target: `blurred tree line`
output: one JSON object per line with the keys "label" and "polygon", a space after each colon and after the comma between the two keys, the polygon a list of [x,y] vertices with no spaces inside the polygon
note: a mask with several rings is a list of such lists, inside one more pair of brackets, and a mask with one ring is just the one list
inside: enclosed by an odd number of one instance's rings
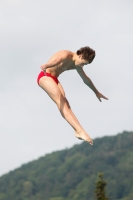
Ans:
{"label": "blurred tree line", "polygon": [[84,142],[71,148],[60,151],[54,152],[29,163],[23,165],[19,168],[11,172],[0,177],[0,200],[71,200],[92,200],[96,199],[95,189],[95,181],[96,181],[98,172],[103,172],[107,183],[106,188],[106,194],[109,200],[133,200],[133,132],[125,132],[116,136],[98,138],[94,140],[94,145],[92,146]]}

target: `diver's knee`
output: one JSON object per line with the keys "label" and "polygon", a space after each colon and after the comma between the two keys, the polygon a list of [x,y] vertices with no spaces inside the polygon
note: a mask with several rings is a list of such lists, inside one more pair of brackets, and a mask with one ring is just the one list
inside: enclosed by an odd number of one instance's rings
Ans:
{"label": "diver's knee", "polygon": [[65,103],[65,99],[63,95],[59,96],[58,99],[57,97],[55,102],[57,106],[60,110],[60,107],[64,105]]}
{"label": "diver's knee", "polygon": [[69,109],[70,107],[68,100],[66,99],[67,98],[62,95],[60,97],[60,98],[57,99],[56,104],[59,110],[61,110],[65,107],[67,106]]}
{"label": "diver's knee", "polygon": [[66,101],[68,108],[71,108],[69,103],[67,99],[66,100]]}

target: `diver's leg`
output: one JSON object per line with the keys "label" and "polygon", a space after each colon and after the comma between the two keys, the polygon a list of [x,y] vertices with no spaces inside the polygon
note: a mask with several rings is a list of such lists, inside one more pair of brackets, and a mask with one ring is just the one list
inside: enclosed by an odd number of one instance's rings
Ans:
{"label": "diver's leg", "polygon": [[75,119],[77,123],[81,126],[78,120],[72,111],[69,103],[67,99],[63,88],[61,84],[59,83],[58,82],[58,86],[62,94],[66,99],[66,102],[68,106],[70,109],[71,113]]}
{"label": "diver's leg", "polygon": [[[65,95],[64,89],[63,88],[61,84],[59,83],[58,82],[58,86],[62,94],[66,99],[66,102],[69,109],[69,112],[71,112],[71,114],[77,123],[77,125],[78,123],[81,128],[82,128],[81,131],[75,130],[75,136],[80,139],[83,139],[84,137],[84,136],[88,138],[88,142],[89,140],[92,145],[93,143],[93,142],[88,134],[85,132],[78,120],[71,109],[70,105]],[[87,134],[87,136],[85,135]]]}
{"label": "diver's leg", "polygon": [[76,133],[76,137],[77,137],[89,142],[91,145],[92,143],[92,141],[88,134],[86,133],[78,122],[76,118],[75,120],[74,114],[72,114],[72,112],[65,97],[65,96],[62,95],[61,91],[58,86],[55,82],[51,77],[47,77],[45,76],[41,78],[40,77],[39,83],[40,87],[45,91],[56,104],[63,117],[64,118],[65,118],[68,123],[72,126]]}

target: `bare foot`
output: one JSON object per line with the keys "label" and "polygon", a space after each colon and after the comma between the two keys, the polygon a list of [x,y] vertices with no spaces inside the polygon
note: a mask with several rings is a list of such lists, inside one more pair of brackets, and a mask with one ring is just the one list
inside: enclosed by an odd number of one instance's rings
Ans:
{"label": "bare foot", "polygon": [[83,130],[79,132],[75,132],[75,137],[76,137],[81,140],[82,140],[89,142],[92,146],[93,144],[93,142],[89,135],[84,131]]}

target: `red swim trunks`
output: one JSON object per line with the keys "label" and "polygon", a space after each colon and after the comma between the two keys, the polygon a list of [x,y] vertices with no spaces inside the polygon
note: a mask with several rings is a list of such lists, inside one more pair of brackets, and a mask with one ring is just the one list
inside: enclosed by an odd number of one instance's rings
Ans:
{"label": "red swim trunks", "polygon": [[49,77],[53,78],[53,79],[58,85],[59,82],[57,78],[46,72],[45,74],[44,71],[41,71],[38,76],[37,78],[37,82],[39,86],[39,81],[41,77],[45,76],[49,76]]}

